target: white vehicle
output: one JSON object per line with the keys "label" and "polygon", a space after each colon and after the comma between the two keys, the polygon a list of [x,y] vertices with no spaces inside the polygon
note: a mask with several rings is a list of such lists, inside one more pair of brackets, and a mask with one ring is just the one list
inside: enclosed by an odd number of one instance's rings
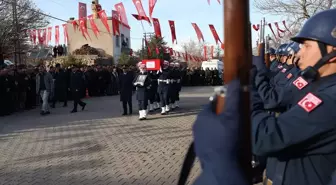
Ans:
{"label": "white vehicle", "polygon": [[212,69],[216,69],[221,72],[223,71],[224,67],[224,66],[223,62],[218,60],[219,59],[213,59],[209,61],[203,61],[201,65],[202,69],[204,70],[208,68],[211,70]]}

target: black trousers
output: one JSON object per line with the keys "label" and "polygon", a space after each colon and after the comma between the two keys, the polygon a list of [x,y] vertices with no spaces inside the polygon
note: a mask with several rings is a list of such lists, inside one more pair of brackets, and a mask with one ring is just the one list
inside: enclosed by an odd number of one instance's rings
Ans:
{"label": "black trousers", "polygon": [[160,100],[160,103],[161,107],[166,107],[164,106],[169,105],[168,86],[166,86],[160,87],[159,85],[158,92]]}
{"label": "black trousers", "polygon": [[77,111],[78,103],[80,106],[84,106],[86,104],[82,101],[81,100],[81,96],[82,98],[81,91],[74,91],[72,94],[74,102],[74,105],[73,110],[76,111]]}
{"label": "black trousers", "polygon": [[127,114],[128,110],[127,112],[127,106],[128,104],[128,109],[130,114],[132,114],[132,96],[130,99],[122,101],[123,111],[124,114]]}
{"label": "black trousers", "polygon": [[138,100],[138,104],[139,110],[147,110],[148,102],[148,100]]}

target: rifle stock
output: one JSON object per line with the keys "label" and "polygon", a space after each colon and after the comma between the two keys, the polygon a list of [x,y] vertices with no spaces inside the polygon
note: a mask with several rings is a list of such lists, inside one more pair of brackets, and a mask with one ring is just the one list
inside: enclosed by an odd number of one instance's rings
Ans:
{"label": "rifle stock", "polygon": [[[251,43],[251,25],[249,22],[249,0],[224,0],[224,38],[225,44],[224,55],[224,84],[227,84],[235,79],[239,79],[242,86],[242,89],[240,94],[241,98],[240,111],[241,124],[241,129],[239,134],[241,137],[239,156],[239,163],[245,174],[246,179],[249,179],[250,184],[252,184],[252,173],[251,158],[252,158],[251,145],[250,110],[250,98],[248,90],[249,82],[249,73],[251,66],[252,54]],[[216,113],[218,114],[224,111],[225,101],[225,95],[217,95],[215,100],[216,106]]]}

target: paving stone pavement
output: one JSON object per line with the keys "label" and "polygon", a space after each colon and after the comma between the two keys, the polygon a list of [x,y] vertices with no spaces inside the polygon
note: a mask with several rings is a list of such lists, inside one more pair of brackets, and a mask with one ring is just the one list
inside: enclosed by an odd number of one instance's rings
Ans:
{"label": "paving stone pavement", "polygon": [[[191,126],[197,113],[214,90],[210,87],[184,87],[181,96],[181,108],[163,117],[157,113],[149,116],[147,121],[138,121],[138,114],[122,118],[119,96],[83,99],[88,103],[87,110],[70,115],[71,103],[67,109],[60,106],[52,110],[52,115],[41,117],[38,109],[0,118],[0,185],[7,185],[143,185],[172,185],[176,183],[187,148],[191,141]],[[193,169],[188,183],[192,182],[200,171],[198,162]],[[137,106],[134,99],[133,105],[135,111]]]}

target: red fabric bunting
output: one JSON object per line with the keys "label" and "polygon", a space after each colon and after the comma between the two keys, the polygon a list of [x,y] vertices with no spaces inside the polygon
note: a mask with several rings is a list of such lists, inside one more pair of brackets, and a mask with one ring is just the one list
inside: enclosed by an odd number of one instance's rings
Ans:
{"label": "red fabric bunting", "polygon": [[67,43],[69,38],[68,35],[67,24],[62,24],[64,37],[64,43]]}
{"label": "red fabric bunting", "polygon": [[122,2],[115,4],[115,8],[119,15],[120,15],[120,19],[119,19],[121,22],[122,23],[125,25],[130,29],[130,26],[129,26],[127,18],[126,13],[124,6]]}
{"label": "red fabric bunting", "polygon": [[214,37],[216,44],[218,44],[218,40],[221,44],[222,43],[219,36],[218,35],[216,30],[214,26],[215,25],[209,24],[210,29]]}
{"label": "red fabric bunting", "polygon": [[55,26],[55,44],[58,45],[59,43],[59,26]]}
{"label": "red fabric bunting", "polygon": [[199,42],[200,42],[202,39],[204,43],[204,38],[202,33],[200,29],[197,25],[196,23],[192,23],[192,25],[194,28],[198,38]]}
{"label": "red fabric bunting", "polygon": [[260,25],[259,24],[255,25],[253,24],[252,26],[255,31],[258,31],[260,29]]}
{"label": "red fabric bunting", "polygon": [[84,3],[79,2],[78,7],[78,14],[79,12],[78,18],[81,19],[79,18],[83,18],[87,17],[87,5]]}
{"label": "red fabric bunting", "polygon": [[276,38],[277,38],[274,31],[272,27],[272,24],[270,22],[268,25],[275,39]]}
{"label": "red fabric bunting", "polygon": [[150,23],[151,23],[149,18],[147,16],[144,10],[142,5],[141,0],[133,0],[133,2],[136,8],[138,13],[138,18],[140,18],[136,20],[145,20]]}
{"label": "red fabric bunting", "polygon": [[112,11],[112,23],[113,33],[114,37],[116,35],[120,35],[120,27],[119,29],[120,19],[119,21],[120,16],[118,12],[113,10]]}
{"label": "red fabric bunting", "polygon": [[286,23],[284,19],[282,22],[287,31],[291,34],[292,34],[286,25]]}
{"label": "red fabric bunting", "polygon": [[89,15],[88,18],[89,19],[92,30],[96,37],[98,37],[99,31],[99,30],[95,22],[94,21],[93,15]]}
{"label": "red fabric bunting", "polygon": [[169,21],[169,25],[171,30],[172,40],[173,45],[174,44],[175,40],[177,45],[177,41],[176,34],[174,21],[170,20]]}
{"label": "red fabric bunting", "polygon": [[149,0],[149,17],[152,18],[152,14],[156,3],[158,1],[156,0]]}
{"label": "red fabric bunting", "polygon": [[156,18],[152,18],[154,27],[154,30],[157,37],[161,38],[162,37],[161,32],[160,24],[158,19]]}
{"label": "red fabric bunting", "polygon": [[109,28],[107,17],[105,10],[102,10],[98,12],[98,16],[99,16],[103,24],[109,33],[111,33],[110,26]]}
{"label": "red fabric bunting", "polygon": [[79,23],[80,29],[84,38],[87,39],[86,36],[86,35],[89,36],[87,29],[86,23],[86,19],[84,18],[80,19],[79,18]]}

